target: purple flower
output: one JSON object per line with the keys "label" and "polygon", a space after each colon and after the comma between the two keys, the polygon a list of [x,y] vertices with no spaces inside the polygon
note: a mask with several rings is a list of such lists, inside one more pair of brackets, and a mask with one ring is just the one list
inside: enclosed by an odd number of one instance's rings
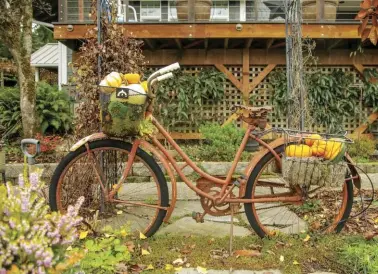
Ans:
{"label": "purple flower", "polygon": [[38,173],[31,173],[30,176],[30,180],[31,190],[35,191],[36,190],[38,189],[39,181],[39,177]]}
{"label": "purple flower", "polygon": [[23,212],[24,213],[29,211],[30,192],[26,191],[27,192],[21,192],[21,212]]}
{"label": "purple flower", "polygon": [[20,187],[24,187],[25,186],[25,182],[24,179],[23,174],[19,174],[18,180],[18,184]]}

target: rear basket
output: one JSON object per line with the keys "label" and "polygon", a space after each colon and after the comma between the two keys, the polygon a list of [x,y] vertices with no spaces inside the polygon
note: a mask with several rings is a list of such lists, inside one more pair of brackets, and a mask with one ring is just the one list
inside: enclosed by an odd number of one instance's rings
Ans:
{"label": "rear basket", "polygon": [[310,137],[314,133],[292,130],[285,130],[285,151],[282,160],[282,176],[289,185],[314,186],[325,187],[335,187],[343,185],[347,176],[348,166],[344,159],[348,144],[354,142],[343,135],[319,134],[321,139]]}
{"label": "rear basket", "polygon": [[[102,92],[100,92],[100,114],[102,130],[106,135],[121,138],[131,136],[135,136],[139,134],[140,125],[144,118],[147,104],[147,95],[133,91],[133,94],[128,94],[124,98],[120,98],[116,95],[126,90],[123,88],[115,88],[105,87],[108,89],[115,89],[111,94]],[[144,100],[143,104],[129,103],[137,100],[139,102]],[[146,98],[138,97],[131,97],[134,96],[145,96]]]}

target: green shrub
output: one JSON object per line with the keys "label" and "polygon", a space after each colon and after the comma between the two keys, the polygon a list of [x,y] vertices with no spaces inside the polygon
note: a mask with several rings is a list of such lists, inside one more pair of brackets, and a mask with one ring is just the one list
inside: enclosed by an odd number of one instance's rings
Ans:
{"label": "green shrub", "polygon": [[[186,150],[191,158],[204,161],[231,161],[233,160],[237,150],[239,147],[243,138],[245,131],[236,127],[234,124],[229,124],[223,127],[215,123],[209,123],[204,125],[200,126],[200,131],[203,135],[206,140],[204,145],[200,146],[196,146],[190,150]],[[248,153],[244,153],[243,158],[247,157]]]}
{"label": "green shrub", "polygon": [[77,230],[76,226],[81,222],[82,218],[78,216],[78,212],[84,200],[81,196],[75,206],[69,206],[66,214],[62,215],[56,212],[51,213],[45,200],[39,191],[43,190],[43,183],[40,181],[38,173],[32,173],[27,180],[20,175],[18,187],[9,183],[0,185],[0,273],[4,273],[7,270],[11,270],[11,273],[39,273],[54,272],[51,270],[66,269],[69,265],[66,260],[76,264],[76,259],[72,257],[69,261],[65,253],[67,246],[73,243],[77,237]]}
{"label": "green shrub", "polygon": [[71,273],[77,273],[81,271],[85,273],[122,273],[124,271],[118,272],[119,264],[128,262],[131,258],[131,255],[125,243],[125,237],[121,236],[121,232],[114,232],[108,235],[107,233],[105,237],[100,237],[84,240],[86,241],[79,243],[82,244],[71,249],[74,254],[80,253],[84,253],[82,258],[76,268],[71,269]]}
{"label": "green shrub", "polygon": [[359,161],[361,161],[365,162],[370,159],[371,155],[373,155],[375,150],[375,145],[376,145],[375,141],[367,136],[363,135],[362,135],[357,138],[354,138],[354,143],[349,145],[348,148],[348,152],[350,156]]}
{"label": "green shrub", "polygon": [[[37,87],[36,96],[36,106],[39,119],[38,123],[41,133],[49,132],[58,133],[64,133],[70,131],[72,127],[72,122],[73,118],[70,106],[71,101],[67,93],[57,90],[59,89],[44,82],[39,82]],[[1,131],[10,136],[19,135],[22,129],[20,103],[20,94],[18,88],[4,88],[0,90],[0,121]]]}

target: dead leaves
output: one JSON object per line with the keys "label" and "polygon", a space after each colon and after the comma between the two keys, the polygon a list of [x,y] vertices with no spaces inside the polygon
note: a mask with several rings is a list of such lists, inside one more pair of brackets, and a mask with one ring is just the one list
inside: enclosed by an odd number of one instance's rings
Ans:
{"label": "dead leaves", "polygon": [[237,250],[233,253],[238,257],[240,256],[251,257],[256,257],[261,256],[261,252],[260,252],[256,250]]}

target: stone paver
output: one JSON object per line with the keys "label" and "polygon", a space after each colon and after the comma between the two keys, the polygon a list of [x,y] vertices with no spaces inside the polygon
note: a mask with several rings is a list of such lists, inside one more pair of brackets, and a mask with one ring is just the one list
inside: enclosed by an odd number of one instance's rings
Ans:
{"label": "stone paver", "polygon": [[[235,270],[231,271],[227,270],[208,270],[207,273],[210,274],[279,274],[283,273],[279,270],[264,270],[260,271],[248,270]],[[184,268],[177,272],[175,273],[182,274],[198,274],[199,272],[194,268]]]}
{"label": "stone paver", "polygon": [[[157,235],[172,234],[181,234],[206,235],[216,237],[223,237],[229,235],[230,231],[230,225],[226,223],[221,223],[209,221],[205,221],[204,223],[197,223],[190,217],[185,217],[180,219],[169,225],[160,229],[157,233]],[[234,236],[246,236],[251,235],[251,231],[243,227],[238,226],[234,224]]]}

